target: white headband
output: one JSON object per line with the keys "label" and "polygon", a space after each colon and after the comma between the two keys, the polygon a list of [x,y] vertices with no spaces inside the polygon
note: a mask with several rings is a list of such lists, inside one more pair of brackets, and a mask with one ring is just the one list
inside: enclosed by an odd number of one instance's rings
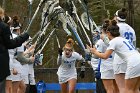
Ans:
{"label": "white headband", "polygon": [[126,21],[126,19],[123,19],[117,16],[117,20],[122,21]]}

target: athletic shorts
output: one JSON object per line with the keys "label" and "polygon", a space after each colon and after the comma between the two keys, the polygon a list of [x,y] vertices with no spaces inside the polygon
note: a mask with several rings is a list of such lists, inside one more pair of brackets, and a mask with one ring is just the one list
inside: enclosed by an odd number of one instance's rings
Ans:
{"label": "athletic shorts", "polygon": [[22,79],[21,73],[16,74],[18,75],[12,75],[12,79],[13,83],[15,81],[21,81]]}
{"label": "athletic shorts", "polygon": [[125,76],[125,79],[129,79],[133,78],[140,77],[140,64],[136,65],[138,66],[132,67],[127,68]]}
{"label": "athletic shorts", "polygon": [[65,83],[72,79],[77,79],[77,75],[72,75],[74,76],[64,77],[58,76],[59,82],[59,84]]}
{"label": "athletic shorts", "polygon": [[121,64],[113,64],[114,74],[116,74],[125,73],[127,68],[127,63],[123,63]]}
{"label": "athletic shorts", "polygon": [[113,70],[109,70],[107,71],[101,72],[101,79],[115,79],[114,75],[114,71]]}
{"label": "athletic shorts", "polygon": [[35,84],[35,79],[36,78],[32,77],[32,75],[28,75],[30,76],[22,76],[22,79],[25,84],[29,84],[30,81],[30,85],[35,85],[36,83]]}

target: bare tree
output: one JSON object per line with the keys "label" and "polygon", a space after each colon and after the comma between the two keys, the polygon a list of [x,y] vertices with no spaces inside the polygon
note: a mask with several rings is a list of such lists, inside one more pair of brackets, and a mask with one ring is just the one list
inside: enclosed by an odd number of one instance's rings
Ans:
{"label": "bare tree", "polygon": [[129,10],[128,14],[129,12],[128,17],[128,22],[134,29],[134,4],[133,0],[127,0],[128,4],[128,12]]}
{"label": "bare tree", "polygon": [[2,4],[2,8],[5,9],[5,6],[6,0],[3,0]]}

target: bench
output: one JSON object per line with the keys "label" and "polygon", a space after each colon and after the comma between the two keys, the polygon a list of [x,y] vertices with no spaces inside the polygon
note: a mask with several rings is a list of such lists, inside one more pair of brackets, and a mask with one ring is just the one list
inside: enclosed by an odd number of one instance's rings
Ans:
{"label": "bench", "polygon": [[[94,93],[96,93],[96,83],[77,83],[75,89],[76,90],[94,90]],[[56,83],[46,83],[46,90],[45,88],[46,92],[47,93],[47,91],[51,91],[52,90],[56,92],[54,93],[59,93],[57,92],[61,90],[60,84]],[[42,91],[41,93],[43,93]],[[38,91],[38,93],[39,93],[39,92]]]}

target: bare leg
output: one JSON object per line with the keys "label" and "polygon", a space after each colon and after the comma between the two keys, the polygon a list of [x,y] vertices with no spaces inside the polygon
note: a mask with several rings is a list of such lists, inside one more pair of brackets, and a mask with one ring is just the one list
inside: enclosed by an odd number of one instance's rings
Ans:
{"label": "bare leg", "polygon": [[12,93],[12,80],[6,80],[6,93]]}
{"label": "bare leg", "polygon": [[25,93],[26,87],[26,86],[23,81],[20,81],[18,93]]}
{"label": "bare leg", "polygon": [[136,77],[138,78],[126,79],[125,82],[125,93],[139,93],[140,79],[140,77]]}
{"label": "bare leg", "polygon": [[61,85],[61,89],[62,93],[67,93],[67,83],[61,83],[63,84],[59,84]]}
{"label": "bare leg", "polygon": [[115,74],[115,79],[118,86],[119,90],[120,93],[128,93],[123,91],[125,91],[125,81],[124,77],[125,79],[125,74],[123,73],[119,73],[121,74]]}
{"label": "bare leg", "polygon": [[115,93],[120,93],[119,90],[119,89],[115,80],[113,80],[114,92]]}
{"label": "bare leg", "polygon": [[19,87],[20,81],[14,81],[13,83],[12,81],[13,93],[18,93],[18,89]]}
{"label": "bare leg", "polygon": [[74,93],[75,87],[77,80],[76,79],[72,79],[68,81],[69,87],[69,92],[67,93]]}
{"label": "bare leg", "polygon": [[113,93],[114,89],[113,84],[113,80],[111,79],[102,79],[103,83],[107,93]]}

